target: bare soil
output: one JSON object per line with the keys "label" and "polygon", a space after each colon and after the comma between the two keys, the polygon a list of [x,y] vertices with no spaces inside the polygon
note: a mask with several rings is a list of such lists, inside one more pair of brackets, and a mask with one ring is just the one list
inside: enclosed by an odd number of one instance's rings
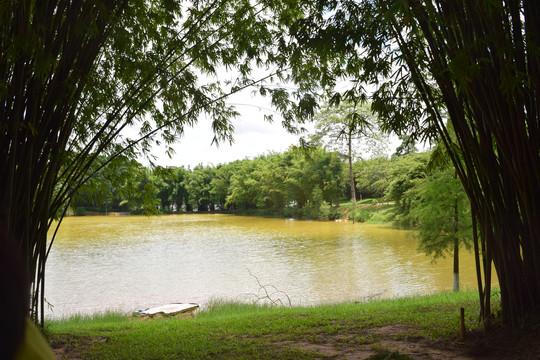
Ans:
{"label": "bare soil", "polygon": [[[452,359],[459,360],[540,360],[540,332],[518,332],[502,329],[485,332],[481,331],[469,332],[464,339],[449,341],[430,340],[418,335],[416,329],[400,325],[391,325],[369,329],[363,334],[356,334],[348,337],[330,335],[323,341],[286,341],[283,345],[295,348],[312,351],[321,355],[321,359],[325,358],[355,360],[366,359],[380,353],[397,353],[408,356],[413,359],[424,360]],[[395,357],[387,357],[391,360]],[[359,342],[359,338],[364,340]]]}

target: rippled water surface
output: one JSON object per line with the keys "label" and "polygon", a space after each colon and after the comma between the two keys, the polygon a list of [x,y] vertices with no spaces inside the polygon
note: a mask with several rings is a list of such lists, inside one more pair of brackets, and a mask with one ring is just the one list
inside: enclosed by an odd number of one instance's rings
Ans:
{"label": "rippled water surface", "polygon": [[[61,226],[47,265],[46,300],[55,307],[47,313],[55,317],[81,312],[95,312],[110,309],[130,311],[171,302],[194,302],[204,304],[213,298],[235,299],[258,290],[257,280],[249,274],[248,269],[264,284],[271,284],[288,295],[294,304],[303,305],[358,300],[374,295],[390,297],[450,290],[452,286],[452,261],[450,257],[433,264],[430,258],[416,252],[417,242],[407,231],[384,228],[380,226],[347,222],[322,222],[224,215],[189,214],[153,217],[135,216],[70,217],[65,219]],[[474,288],[476,281],[472,254],[462,251],[461,262],[461,279],[463,287]]]}

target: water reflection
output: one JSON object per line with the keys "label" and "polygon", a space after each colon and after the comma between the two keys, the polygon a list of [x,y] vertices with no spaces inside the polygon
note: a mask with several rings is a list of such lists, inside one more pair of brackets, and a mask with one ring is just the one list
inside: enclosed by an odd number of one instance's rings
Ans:
{"label": "water reflection", "polygon": [[[296,221],[228,215],[210,215],[197,214],[153,217],[132,216],[128,217],[72,217],[64,220],[49,259],[46,286],[46,299],[55,307],[48,315],[57,316],[78,312],[91,312],[115,309],[129,311],[170,302],[192,302],[205,303],[214,297],[234,299],[241,294],[257,291],[257,282],[248,273],[247,268],[265,284],[272,284],[289,295],[294,303],[303,305],[354,300],[381,293],[386,297],[420,294],[452,289],[452,264],[449,258],[432,265],[430,258],[416,252],[416,240],[407,235],[406,231],[383,228],[379,226],[341,222]],[[474,266],[471,254],[462,252],[462,286],[472,288],[475,284]]]}

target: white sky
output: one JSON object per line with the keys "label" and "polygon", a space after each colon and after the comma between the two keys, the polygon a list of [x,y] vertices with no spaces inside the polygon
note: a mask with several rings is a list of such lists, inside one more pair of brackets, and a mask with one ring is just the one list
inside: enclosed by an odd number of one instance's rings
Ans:
{"label": "white sky", "polygon": [[[282,125],[280,116],[270,110],[270,105],[266,104],[267,100],[259,98],[253,99],[249,97],[242,99],[231,99],[230,103],[247,105],[238,105],[237,110],[241,115],[232,121],[235,128],[233,145],[226,142],[220,143],[219,147],[212,143],[214,135],[211,126],[211,119],[201,118],[194,127],[185,129],[184,135],[173,147],[176,153],[169,157],[165,152],[165,146],[154,147],[152,154],[158,158],[154,161],[155,165],[193,168],[200,163],[205,166],[223,164],[247,158],[252,159],[260,155],[268,154],[270,152],[284,152],[292,145],[298,145],[300,137],[308,134],[293,135],[287,132]],[[400,142],[395,136],[390,136],[389,155],[393,153]],[[270,123],[263,119],[265,114],[273,114],[274,122]],[[138,161],[147,166],[149,161],[139,157]],[[305,124],[305,128],[313,129],[313,124]]]}
{"label": "white sky", "polygon": [[[227,103],[237,104],[237,110],[241,115],[232,121],[235,129],[234,134],[234,142],[231,146],[228,142],[220,143],[219,147],[211,144],[214,136],[211,126],[211,119],[201,117],[195,127],[185,129],[183,137],[173,146],[175,153],[170,159],[165,153],[165,146],[155,147],[152,155],[157,156],[156,164],[163,166],[174,166],[193,167],[199,164],[208,165],[217,165],[247,158],[252,158],[271,152],[284,152],[292,145],[297,145],[301,135],[293,135],[287,132],[281,125],[281,117],[276,113],[272,111],[268,100],[259,96],[255,98],[251,96],[251,92],[247,90],[246,94],[240,94],[230,98]],[[274,122],[270,123],[263,118],[265,114],[273,114]],[[147,165],[147,161],[141,158],[140,162]]]}
{"label": "white sky", "polygon": [[[183,137],[173,146],[175,153],[170,157],[166,154],[164,145],[153,148],[152,155],[158,158],[153,162],[157,165],[192,168],[199,164],[208,165],[217,165],[247,158],[252,158],[272,152],[284,152],[292,145],[298,145],[300,137],[308,134],[295,135],[288,133],[281,124],[281,116],[272,109],[269,98],[253,95],[252,90],[248,88],[241,93],[233,95],[226,101],[230,104],[234,104],[240,115],[232,121],[235,129],[234,134],[234,143],[223,142],[219,146],[211,145],[214,136],[211,126],[211,119],[201,117],[194,127],[185,129]],[[389,155],[393,153],[400,142],[395,136],[390,136]],[[274,122],[270,123],[263,119],[265,114],[274,116]],[[147,166],[148,161],[142,157],[137,160]],[[313,124],[305,124],[306,128],[313,130]]]}

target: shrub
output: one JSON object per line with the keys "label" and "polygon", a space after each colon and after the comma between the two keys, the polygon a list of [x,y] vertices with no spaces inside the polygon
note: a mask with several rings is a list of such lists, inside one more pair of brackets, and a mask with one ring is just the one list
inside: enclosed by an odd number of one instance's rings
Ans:
{"label": "shrub", "polygon": [[365,222],[369,220],[373,215],[373,210],[368,208],[363,208],[365,209],[357,209],[350,212],[348,216],[349,220],[352,220],[356,222]]}
{"label": "shrub", "polygon": [[330,205],[327,202],[323,201],[319,208],[319,212],[318,216],[319,220],[325,221],[329,220],[331,211],[332,210]]}
{"label": "shrub", "polygon": [[82,216],[86,215],[86,209],[83,207],[74,207],[73,210],[73,215],[76,216]]}

